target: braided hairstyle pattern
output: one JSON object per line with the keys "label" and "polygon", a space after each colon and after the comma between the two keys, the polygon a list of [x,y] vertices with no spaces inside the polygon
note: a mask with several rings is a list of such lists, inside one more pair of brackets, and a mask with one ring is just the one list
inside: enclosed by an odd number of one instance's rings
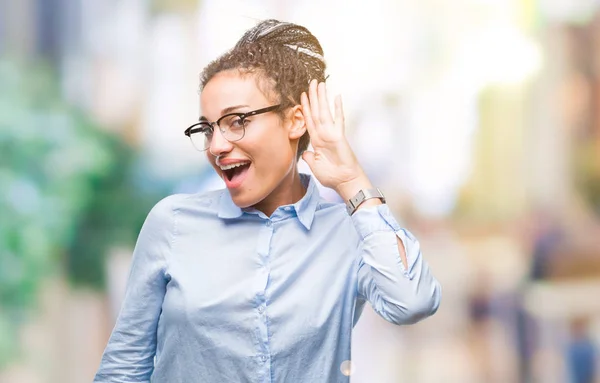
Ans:
{"label": "braided hairstyle pattern", "polygon": [[[205,87],[209,80],[222,71],[236,69],[244,73],[252,73],[257,75],[260,82],[264,85],[268,86],[266,94],[275,93],[278,98],[277,102],[282,104],[281,110],[299,104],[301,94],[308,90],[309,81],[316,79],[320,82],[325,81],[325,74],[326,64],[323,57],[323,50],[317,38],[305,27],[296,24],[270,19],[261,22],[246,32],[232,49],[207,65],[200,77],[200,91]],[[307,149],[310,139],[307,131],[299,140],[298,157]]]}

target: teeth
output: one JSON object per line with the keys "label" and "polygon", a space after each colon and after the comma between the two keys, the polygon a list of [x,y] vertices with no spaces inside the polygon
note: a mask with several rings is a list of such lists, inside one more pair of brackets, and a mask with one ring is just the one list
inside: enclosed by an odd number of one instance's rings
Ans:
{"label": "teeth", "polygon": [[227,170],[232,169],[236,167],[242,166],[250,163],[248,162],[239,162],[241,163],[237,163],[228,165],[220,165],[221,170]]}

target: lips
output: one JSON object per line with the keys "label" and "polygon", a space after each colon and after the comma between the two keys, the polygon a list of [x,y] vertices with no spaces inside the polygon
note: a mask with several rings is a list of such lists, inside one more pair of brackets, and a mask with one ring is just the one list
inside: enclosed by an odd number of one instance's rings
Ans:
{"label": "lips", "polygon": [[221,170],[223,180],[224,180],[228,189],[233,189],[238,188],[242,184],[246,177],[251,166],[251,162],[247,160],[224,159],[224,160],[217,161],[217,164]]}

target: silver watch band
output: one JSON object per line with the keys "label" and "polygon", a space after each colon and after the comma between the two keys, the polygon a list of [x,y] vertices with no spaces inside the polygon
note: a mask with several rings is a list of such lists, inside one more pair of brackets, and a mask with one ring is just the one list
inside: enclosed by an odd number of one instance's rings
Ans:
{"label": "silver watch band", "polygon": [[348,200],[346,204],[347,211],[349,215],[352,215],[361,204],[365,201],[372,198],[379,198],[383,204],[386,202],[383,193],[377,188],[373,189],[363,189],[359,191],[356,195]]}

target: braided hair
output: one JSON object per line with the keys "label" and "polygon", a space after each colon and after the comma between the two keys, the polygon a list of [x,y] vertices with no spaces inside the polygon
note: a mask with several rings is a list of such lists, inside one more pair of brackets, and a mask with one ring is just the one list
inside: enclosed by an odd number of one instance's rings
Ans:
{"label": "braided hair", "polygon": [[[246,32],[232,49],[207,65],[200,75],[200,90],[204,89],[209,80],[222,71],[236,69],[246,73],[252,73],[257,74],[261,84],[268,86],[268,90],[276,94],[282,106],[281,111],[289,107],[300,104],[300,97],[302,93],[307,91],[309,83],[313,78],[321,82],[325,81],[325,73],[326,65],[323,55],[323,50],[317,38],[306,28],[296,24],[270,19],[261,22]],[[298,157],[307,149],[310,139],[307,131],[300,139],[298,149]]]}

